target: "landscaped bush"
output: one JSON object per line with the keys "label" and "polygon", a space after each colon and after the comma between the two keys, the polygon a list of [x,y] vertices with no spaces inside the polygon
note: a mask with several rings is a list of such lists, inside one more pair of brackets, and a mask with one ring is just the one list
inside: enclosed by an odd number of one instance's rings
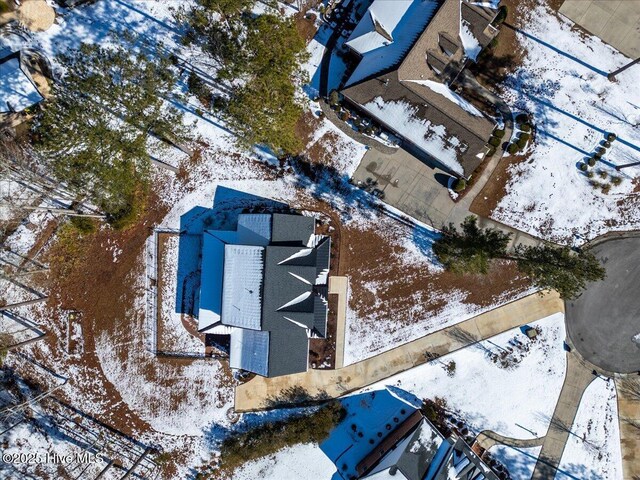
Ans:
{"label": "landscaped bush", "polygon": [[523,124],[527,122],[529,117],[528,116],[526,113],[520,113],[515,117],[515,121],[519,124]]}
{"label": "landscaped bush", "polygon": [[588,165],[591,167],[595,166],[597,159],[593,156],[588,159]]}
{"label": "landscaped bush", "polygon": [[606,153],[606,149],[603,147],[597,147],[596,149],[596,153],[600,154],[602,156]]}
{"label": "landscaped bush", "polygon": [[598,152],[597,152],[593,154],[592,157],[593,158],[597,161],[601,159],[602,158],[602,154]]}
{"label": "landscaped bush", "polygon": [[609,184],[603,184],[601,188],[603,193],[606,194],[608,194],[611,188],[611,185]]}
{"label": "landscaped bush", "polygon": [[589,185],[593,187],[594,189],[596,188],[600,188],[601,186],[601,185],[598,181],[594,180],[590,180],[589,183]]}
{"label": "landscaped bush", "polygon": [[495,154],[497,150],[496,147],[491,146],[487,153],[487,157],[491,157]]}
{"label": "landscaped bush", "polygon": [[467,185],[466,180],[462,178],[456,180],[453,186],[454,191],[457,192],[461,192],[466,189]]}
{"label": "landscaped bush", "polygon": [[612,133],[608,133],[606,137],[609,142],[613,142],[617,138],[616,134]]}
{"label": "landscaped bush", "polygon": [[588,165],[585,163],[581,163],[579,166],[579,168],[581,171],[586,172],[588,169]]}
{"label": "landscaped bush", "polygon": [[507,148],[508,153],[510,154],[514,154],[518,152],[520,150],[519,146],[515,143],[511,143]]}
{"label": "landscaped bush", "polygon": [[611,146],[611,142],[607,141],[605,141],[602,143],[603,147],[608,148],[612,147]]}
{"label": "landscaped bush", "polygon": [[[586,174],[588,178],[593,178],[594,176],[594,172],[592,171],[588,171],[587,174]],[[585,164],[585,169],[583,170],[586,170],[586,166]],[[584,165],[583,163],[582,165]]]}
{"label": "landscaped bush", "polygon": [[351,116],[349,112],[345,110],[340,113],[339,117],[342,121],[346,121],[345,122],[349,120]]}
{"label": "landscaped bush", "polygon": [[332,106],[336,106],[339,104],[340,100],[339,94],[336,90],[332,90],[329,95],[329,104]]}
{"label": "landscaped bush", "polygon": [[518,138],[517,143],[519,149],[523,149],[526,145],[531,136],[527,133],[521,133]]}
{"label": "landscaped bush", "polygon": [[488,144],[493,147],[498,147],[501,143],[501,139],[495,136],[493,136],[489,139]]}
{"label": "landscaped bush", "polygon": [[608,175],[606,171],[602,170],[599,170],[598,173],[599,177],[603,179],[606,179]]}
{"label": "landscaped bush", "polygon": [[505,130],[503,129],[497,129],[493,132],[493,136],[499,138],[497,139],[501,139],[503,138],[505,134]]}
{"label": "landscaped bush", "polygon": [[616,186],[621,184],[622,182],[622,177],[615,176],[611,176],[611,183]]}
{"label": "landscaped bush", "polygon": [[327,438],[332,429],[345,417],[346,412],[339,401],[332,401],[315,412],[310,414],[305,414],[284,420],[266,423],[262,425],[243,433],[233,434],[225,439],[220,446],[221,457],[221,465],[224,470],[231,472],[236,468],[249,461],[270,455],[286,447],[302,443],[319,443]]}

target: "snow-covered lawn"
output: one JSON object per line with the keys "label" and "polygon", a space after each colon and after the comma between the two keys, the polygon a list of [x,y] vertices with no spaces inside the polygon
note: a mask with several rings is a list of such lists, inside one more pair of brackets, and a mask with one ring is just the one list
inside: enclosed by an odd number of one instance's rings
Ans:
{"label": "snow-covered lawn", "polygon": [[[564,316],[559,313],[530,324],[541,329],[541,333],[535,341],[531,343],[527,352],[516,346],[517,342],[528,345],[527,336],[519,329],[511,330],[479,344],[453,353],[440,359],[399,374],[364,389],[378,389],[390,384],[407,391],[421,399],[439,397],[444,398],[450,408],[457,411],[475,433],[488,429],[509,437],[526,439],[545,434],[563,383],[566,366],[566,357],[562,346],[565,338]],[[499,354],[510,347],[514,347],[512,367],[503,368],[489,358],[493,354]],[[451,361],[455,362],[455,374],[448,376],[444,366]]]}
{"label": "snow-covered lawn", "polygon": [[599,377],[593,381],[584,393],[567,443],[555,479],[560,480],[579,478],[583,480],[621,480],[623,477],[616,390],[612,379],[608,382]]}
{"label": "snow-covered lawn", "polygon": [[300,444],[280,451],[273,455],[247,464],[234,473],[234,480],[252,480],[256,479],[291,480],[307,479],[322,480],[331,480],[337,468],[323,452],[317,444]]}
{"label": "snow-covered lawn", "polygon": [[[528,160],[512,168],[506,196],[501,200],[492,215],[495,219],[536,235],[551,239],[570,241],[574,233],[591,238],[607,230],[637,228],[640,224],[635,178],[640,172],[637,166],[615,173],[614,166],[640,161],[640,110],[639,67],[633,67],[618,76],[616,82],[608,81],[606,74],[631,61],[595,36],[585,35],[578,29],[572,29],[573,23],[554,13],[545,5],[525,10],[524,4],[519,8],[523,26],[517,37],[525,51],[523,63],[506,82],[506,98],[516,109],[531,112],[536,130],[534,142]],[[612,185],[608,195],[590,185],[588,176],[578,169],[578,164],[591,154],[610,131],[619,136],[602,160],[589,170],[595,173],[591,180]],[[611,175],[620,176],[624,179],[618,187],[611,184]],[[600,169],[604,172],[605,180],[599,176]]]}
{"label": "snow-covered lawn", "polygon": [[531,478],[538,457],[542,447],[526,448],[517,448],[501,445],[496,445],[489,450],[492,456],[505,466],[514,480],[527,479]]}

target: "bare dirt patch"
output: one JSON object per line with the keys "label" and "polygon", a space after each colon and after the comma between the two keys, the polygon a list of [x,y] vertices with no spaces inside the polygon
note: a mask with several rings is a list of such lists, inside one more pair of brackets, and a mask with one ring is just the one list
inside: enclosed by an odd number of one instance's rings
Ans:
{"label": "bare dirt patch", "polygon": [[510,171],[511,167],[519,164],[527,160],[526,156],[516,154],[501,158],[501,159],[484,187],[474,199],[470,207],[470,211],[482,217],[490,218],[492,213],[507,192],[506,190],[508,185],[512,179]]}

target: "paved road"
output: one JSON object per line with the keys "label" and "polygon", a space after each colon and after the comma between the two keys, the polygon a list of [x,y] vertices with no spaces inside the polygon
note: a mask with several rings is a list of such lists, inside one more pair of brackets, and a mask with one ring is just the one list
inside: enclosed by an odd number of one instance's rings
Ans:
{"label": "paved road", "polygon": [[302,390],[312,397],[336,398],[352,391],[359,389],[426,362],[431,358],[436,358],[506,331],[559,312],[564,312],[564,304],[557,294],[553,292],[543,296],[533,294],[462,322],[364,360],[335,370],[324,370],[312,369],[304,373],[272,378],[268,378],[257,376],[248,382],[236,387],[235,394],[235,410],[241,412],[264,409],[272,405],[274,400],[281,401],[281,405],[295,402],[287,401],[287,392]]}
{"label": "paved road", "polygon": [[581,360],[578,355],[568,352],[567,357],[567,368],[564,383],[546,435],[531,479],[536,480],[547,480],[554,479],[580,403],[583,393],[595,377],[592,373],[592,368]]}
{"label": "paved road", "polygon": [[584,358],[598,367],[611,372],[620,373],[628,373],[640,371],[640,296],[637,291],[640,280],[640,236],[607,240],[594,246],[591,251],[603,262],[607,272],[607,279],[590,284],[587,289],[577,300],[567,302],[567,315],[566,319],[568,336]]}

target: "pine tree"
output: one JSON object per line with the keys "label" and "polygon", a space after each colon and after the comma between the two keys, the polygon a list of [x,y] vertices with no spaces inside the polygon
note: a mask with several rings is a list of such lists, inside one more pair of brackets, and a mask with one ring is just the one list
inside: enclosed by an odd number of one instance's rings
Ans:
{"label": "pine tree", "polygon": [[269,13],[258,15],[247,14],[246,10],[251,2],[240,2],[236,8],[228,9],[221,0],[201,0],[187,17],[192,30],[190,41],[204,37],[203,49],[216,61],[218,81],[229,82],[230,97],[222,114],[237,134],[238,142],[245,147],[258,143],[266,145],[278,153],[297,153],[303,146],[296,134],[295,128],[303,110],[296,98],[296,85],[302,84],[305,79],[301,65],[307,56],[305,43],[298,31],[294,20]]}
{"label": "pine tree", "polygon": [[550,245],[543,245],[532,247],[526,247],[519,245],[516,249],[515,257],[520,271],[532,278],[535,286],[542,289],[552,289],[558,291],[561,297],[565,299],[571,299],[576,297],[586,288],[587,282],[605,279],[606,273],[604,268],[592,253],[582,251],[578,253],[572,252],[569,248],[564,246],[558,247]]}
{"label": "pine tree", "polygon": [[506,256],[506,250],[511,236],[492,228],[484,229],[478,228],[476,216],[468,216],[461,225],[462,230],[460,233],[452,223],[442,229],[442,236],[434,244],[433,249],[438,258],[445,268],[459,274],[469,273],[476,274],[484,274],[488,272],[491,260]]}
{"label": "pine tree", "polygon": [[161,56],[149,57],[141,53],[134,54],[124,47],[105,48],[94,45],[82,45],[78,50],[59,58],[67,73],[61,82],[54,85],[52,100],[48,102],[33,124],[33,134],[36,146],[49,163],[53,174],[81,196],[89,198],[102,209],[115,226],[131,219],[144,203],[147,190],[150,163],[147,142],[151,136],[176,143],[185,137],[181,113],[175,108],[168,106],[165,99],[170,98],[176,79],[170,68],[169,60]]}

